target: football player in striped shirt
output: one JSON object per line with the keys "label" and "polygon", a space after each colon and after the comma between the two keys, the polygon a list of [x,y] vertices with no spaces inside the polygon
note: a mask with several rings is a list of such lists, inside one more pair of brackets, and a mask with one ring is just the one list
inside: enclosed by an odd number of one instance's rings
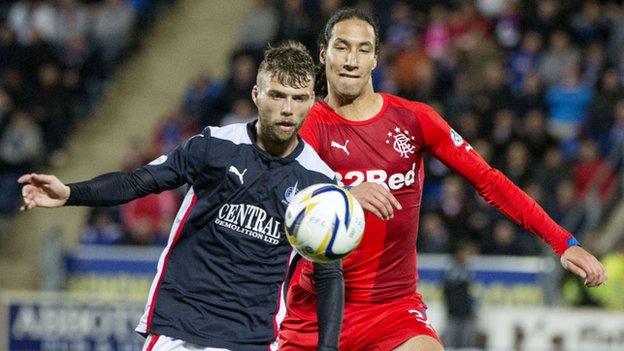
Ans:
{"label": "football player in striped shirt", "polygon": [[[160,258],[156,276],[152,284],[144,314],[135,330],[148,337],[143,350],[221,350],[244,351],[276,350],[279,326],[285,315],[286,286],[298,257],[286,239],[283,227],[285,208],[297,190],[318,183],[335,182],[334,173],[297,134],[308,111],[314,102],[314,63],[306,49],[299,43],[289,42],[267,50],[259,69],[256,85],[251,93],[259,114],[257,121],[246,124],[234,124],[219,128],[208,127],[169,153],[134,171],[109,173],[87,181],[65,185],[54,175],[27,174],[18,179],[23,185],[24,211],[39,207],[56,207],[72,205],[101,206],[118,205],[146,195],[188,185],[188,191],[171,229],[168,243]],[[342,318],[343,281],[340,263],[315,264],[318,305],[319,335],[318,350],[336,350]]]}

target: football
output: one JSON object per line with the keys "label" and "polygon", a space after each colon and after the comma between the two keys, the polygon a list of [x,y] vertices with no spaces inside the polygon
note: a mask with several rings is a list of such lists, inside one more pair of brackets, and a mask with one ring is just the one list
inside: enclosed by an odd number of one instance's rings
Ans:
{"label": "football", "polygon": [[363,235],[365,222],[363,209],[357,200],[345,189],[336,185],[327,183],[328,184],[318,184],[305,188],[295,195],[288,206],[285,215],[285,229],[287,238],[291,245],[304,257],[315,262],[329,262],[343,258],[355,249],[361,241]]}

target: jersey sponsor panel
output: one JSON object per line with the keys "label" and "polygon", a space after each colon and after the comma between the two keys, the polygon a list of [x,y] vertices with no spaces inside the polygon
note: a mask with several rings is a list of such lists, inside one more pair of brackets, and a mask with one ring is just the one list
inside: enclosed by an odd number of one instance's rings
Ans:
{"label": "jersey sponsor panel", "polygon": [[356,186],[366,182],[376,183],[382,185],[391,190],[399,190],[403,188],[412,186],[416,181],[416,164],[414,161],[409,170],[403,173],[399,172],[390,174],[384,169],[368,169],[354,170],[352,169],[347,171],[341,170],[336,172],[336,176],[341,183],[340,184],[348,186]]}

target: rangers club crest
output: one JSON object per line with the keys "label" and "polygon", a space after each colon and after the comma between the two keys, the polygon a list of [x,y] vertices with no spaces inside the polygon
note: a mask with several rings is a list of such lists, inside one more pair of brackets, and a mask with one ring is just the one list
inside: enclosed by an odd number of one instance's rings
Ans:
{"label": "rangers club crest", "polygon": [[401,131],[400,127],[396,127],[393,131],[388,132],[387,135],[386,144],[392,144],[394,150],[398,152],[403,158],[409,158],[409,154],[414,154],[416,147],[411,143],[415,138],[409,135],[409,131],[405,130]]}

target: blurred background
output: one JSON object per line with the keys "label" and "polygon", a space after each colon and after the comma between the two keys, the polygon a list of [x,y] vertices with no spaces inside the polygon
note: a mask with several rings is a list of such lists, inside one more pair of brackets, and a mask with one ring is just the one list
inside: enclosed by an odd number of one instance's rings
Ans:
{"label": "blurred background", "polygon": [[68,208],[18,213],[21,197],[16,179],[25,172],[55,173],[65,182],[83,180],[108,171],[136,169],[205,127],[254,120],[255,110],[250,97],[258,63],[267,44],[289,39],[300,40],[317,56],[316,38],[332,12],[343,6],[355,6],[375,16],[380,24],[382,44],[379,65],[373,73],[374,88],[433,105],[480,154],[538,201],[552,217],[570,231],[608,266],[609,285],[587,290],[580,281],[564,273],[548,246],[501,216],[477,196],[470,186],[435,159],[428,159],[418,245],[420,289],[430,307],[428,315],[449,349],[536,351],[624,350],[624,215],[622,162],[624,157],[624,6],[621,1],[546,0],[542,1],[462,0],[433,1],[363,0],[100,0],[0,1],[0,350],[141,350],[142,339],[132,331],[141,314],[155,268],[184,189],[151,196],[114,208]]}

